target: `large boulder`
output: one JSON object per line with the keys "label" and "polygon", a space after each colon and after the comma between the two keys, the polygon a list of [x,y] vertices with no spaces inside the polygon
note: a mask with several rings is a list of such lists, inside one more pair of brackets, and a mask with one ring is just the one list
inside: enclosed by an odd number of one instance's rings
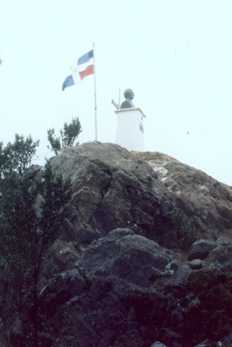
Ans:
{"label": "large boulder", "polygon": [[201,239],[196,241],[192,244],[192,245],[188,256],[189,260],[198,259],[205,259],[213,249],[217,247],[217,243],[216,242],[212,240],[207,240]]}
{"label": "large boulder", "polygon": [[84,253],[78,264],[79,267],[84,269],[89,278],[97,276],[107,277],[110,274],[117,277],[139,286],[147,288],[154,285],[155,281],[163,276],[167,276],[171,273],[168,265],[177,258],[174,252],[169,251],[168,249],[162,248],[159,244],[140,235],[136,235],[131,229],[117,229],[112,231],[106,236],[89,246]]}
{"label": "large boulder", "polygon": [[[72,271],[63,272],[50,281],[41,291],[40,298],[41,315],[46,318],[45,334],[57,337],[57,346],[67,344],[71,347],[79,346],[86,347],[97,346],[99,343],[102,347],[115,346],[137,346],[150,345],[158,335],[158,329],[162,324],[161,315],[165,312],[167,301],[164,296],[155,289],[154,283],[162,281],[162,278],[170,278],[174,272],[167,271],[167,265],[176,258],[175,253],[161,247],[156,243],[127,229],[118,229],[112,231],[92,244],[85,250]],[[57,327],[62,328],[58,332]]]}
{"label": "large boulder", "polygon": [[72,232],[73,238],[78,239],[79,232],[87,231],[97,235],[104,234],[115,228],[122,227],[128,227],[168,248],[179,248],[184,249],[189,248],[194,241],[201,238],[215,239],[223,233],[227,233],[232,221],[232,192],[230,187],[220,183],[211,177],[200,171],[185,165],[168,156],[157,153],[142,153],[130,152],[119,146],[111,144],[93,143],[88,143],[72,148],[67,148],[58,156],[51,160],[52,166],[55,173],[71,181],[73,189],[72,205],[73,211],[71,222],[67,230],[73,227]]}
{"label": "large boulder", "polygon": [[110,144],[90,143],[74,148],[64,150],[59,157],[55,157],[52,161],[52,166],[56,174],[60,174],[66,179],[70,179],[73,189],[72,205],[74,209],[72,224],[74,226],[75,236],[78,240],[78,233],[83,230],[92,230],[92,232],[104,234],[115,228],[122,227],[128,227],[170,248],[182,246],[186,243],[191,243],[192,237],[183,226],[188,224],[185,214],[175,205],[175,198],[158,179],[152,168],[144,161],[134,159],[128,151],[118,146]]}
{"label": "large boulder", "polygon": [[72,270],[62,272],[50,280],[40,293],[40,314],[46,324],[43,327],[43,335],[57,338],[51,345],[58,346],[68,345],[72,347],[79,346],[83,347],[100,345],[104,347],[128,346],[149,346],[156,341],[161,341],[169,347],[193,346],[203,340],[217,341],[230,333],[232,325],[231,317],[232,303],[232,289],[231,274],[206,262],[203,267],[192,269],[180,253],[169,250],[129,229],[116,229],[90,244],[77,259]]}
{"label": "large boulder", "polygon": [[[114,144],[89,143],[73,148],[67,148],[51,160],[53,172],[71,182],[72,196],[66,207],[68,211],[62,232],[47,252],[40,283],[39,304],[39,338],[42,346],[59,347],[149,347],[159,343],[169,347],[192,347],[200,344],[215,345],[222,341],[228,341],[232,328],[231,312],[232,308],[232,228],[232,192],[230,187],[219,182],[202,172],[186,165],[164,154],[147,152],[143,153],[130,152]],[[29,308],[22,320],[21,335],[25,337],[24,346],[30,346],[30,313],[33,308]]]}

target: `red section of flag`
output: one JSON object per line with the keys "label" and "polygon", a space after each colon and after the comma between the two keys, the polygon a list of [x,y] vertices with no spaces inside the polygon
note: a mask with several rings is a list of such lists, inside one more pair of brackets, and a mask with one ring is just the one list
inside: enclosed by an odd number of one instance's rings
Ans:
{"label": "red section of flag", "polygon": [[87,66],[85,70],[79,71],[80,78],[82,79],[90,75],[94,74],[94,66],[93,64],[88,66]]}

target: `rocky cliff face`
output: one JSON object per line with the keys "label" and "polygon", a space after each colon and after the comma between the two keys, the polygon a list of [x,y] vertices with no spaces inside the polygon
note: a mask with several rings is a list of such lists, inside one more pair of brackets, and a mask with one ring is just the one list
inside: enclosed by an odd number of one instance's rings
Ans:
{"label": "rocky cliff face", "polygon": [[[70,213],[63,232],[50,249],[45,264],[40,296],[41,334],[41,345],[59,347],[147,347],[158,345],[157,340],[170,347],[190,347],[202,343],[201,346],[231,346],[232,320],[231,316],[232,308],[232,191],[230,187],[219,182],[200,171],[185,165],[170,157],[159,153],[134,153],[112,144],[90,143],[65,150],[52,160],[53,171],[72,182],[72,198],[69,204]],[[23,328],[26,332],[27,320]]]}

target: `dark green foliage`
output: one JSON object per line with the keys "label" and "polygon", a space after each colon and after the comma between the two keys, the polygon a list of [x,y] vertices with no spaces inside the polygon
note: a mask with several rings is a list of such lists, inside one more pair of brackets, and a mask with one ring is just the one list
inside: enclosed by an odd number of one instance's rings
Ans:
{"label": "dark green foliage", "polygon": [[39,226],[41,231],[43,231],[44,237],[43,235],[44,242],[48,245],[53,241],[59,232],[66,214],[66,206],[70,199],[71,191],[71,187],[69,182],[63,182],[63,179],[60,177],[56,177],[52,172],[51,167],[48,162],[43,173],[43,182],[41,186],[42,201],[41,210],[41,215],[39,218]]}
{"label": "dark green foliage", "polygon": [[24,136],[16,134],[14,143],[9,143],[5,146],[0,142],[0,177],[2,178],[6,175],[14,172],[22,174],[25,169],[31,164],[32,157],[33,157],[39,144],[39,140],[34,142],[30,136],[24,138]]}
{"label": "dark green foliage", "polygon": [[51,151],[52,149],[56,155],[58,154],[61,149],[69,146],[73,146],[78,137],[81,132],[81,126],[80,122],[78,118],[74,118],[71,123],[65,123],[62,130],[60,130],[60,136],[56,136],[55,134],[55,130],[53,129],[49,129],[47,133],[48,135],[48,141],[51,147]]}
{"label": "dark green foliage", "polygon": [[8,263],[16,262],[15,266],[20,263],[14,260],[19,257],[25,264],[25,266],[29,265],[35,257],[38,247],[45,247],[51,242],[58,233],[63,217],[64,207],[67,202],[69,197],[68,184],[63,184],[62,179],[54,177],[49,164],[47,164],[44,171],[41,170],[31,177],[29,173],[30,169],[22,175],[15,174],[9,175],[5,178],[1,188],[0,211],[0,224],[1,228],[0,235],[0,252],[6,259]]}
{"label": "dark green foliage", "polygon": [[7,146],[0,145],[0,261],[1,273],[6,275],[4,279],[5,287],[4,293],[0,293],[2,301],[6,303],[0,307],[0,316],[4,319],[5,323],[10,325],[15,316],[16,311],[19,317],[26,302],[32,309],[32,329],[29,338],[33,341],[32,346],[38,346],[38,314],[39,310],[38,297],[39,283],[44,259],[46,251],[59,234],[66,214],[66,205],[70,198],[70,187],[68,183],[64,183],[61,177],[56,177],[52,172],[51,166],[48,162],[43,170],[41,167],[31,165],[31,160],[38,144],[29,137],[25,139],[23,137],[16,135],[14,144],[9,143]]}
{"label": "dark green foliage", "polygon": [[54,151],[54,152],[56,156],[61,149],[61,143],[60,138],[55,136],[55,131],[54,129],[50,129],[47,131],[48,137],[48,141],[51,147],[51,150]]}
{"label": "dark green foliage", "polygon": [[[31,203],[33,196],[28,194],[29,186],[29,181],[26,181],[23,175],[31,164],[31,161],[34,154],[39,143],[38,141],[34,142],[30,136],[26,138],[17,134],[16,133],[14,143],[8,143],[5,147],[1,142],[0,147],[0,250],[1,256],[8,257],[13,256],[17,259],[16,246],[13,239],[17,236],[20,241],[25,239],[28,229],[32,229],[33,217],[33,207],[24,209]],[[26,252],[22,251],[22,255]]]}
{"label": "dark green foliage", "polygon": [[78,118],[74,118],[70,124],[66,123],[64,125],[63,130],[61,130],[62,146],[64,147],[69,146],[73,146],[76,139],[77,138],[81,131],[81,127],[80,122]]}

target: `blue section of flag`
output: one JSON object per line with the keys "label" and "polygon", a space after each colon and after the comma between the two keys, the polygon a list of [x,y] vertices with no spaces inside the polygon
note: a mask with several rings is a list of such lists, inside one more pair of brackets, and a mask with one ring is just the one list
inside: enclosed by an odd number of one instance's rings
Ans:
{"label": "blue section of flag", "polygon": [[62,90],[64,90],[66,88],[71,86],[75,84],[74,80],[72,75],[68,75],[70,76],[67,76],[62,85]]}
{"label": "blue section of flag", "polygon": [[79,65],[83,64],[87,62],[92,58],[93,58],[94,54],[94,51],[92,50],[83,55],[79,58],[77,64]]}

